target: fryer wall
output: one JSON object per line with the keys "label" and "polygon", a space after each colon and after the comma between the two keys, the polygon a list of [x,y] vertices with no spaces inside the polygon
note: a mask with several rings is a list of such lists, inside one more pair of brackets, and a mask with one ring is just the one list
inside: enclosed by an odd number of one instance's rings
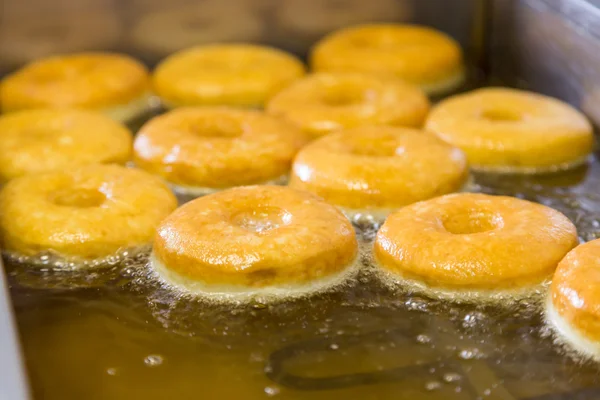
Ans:
{"label": "fryer wall", "polygon": [[492,31],[489,52],[492,75],[502,83],[526,88],[565,100],[586,112],[596,125],[600,125],[600,1],[574,0],[522,0],[518,1],[495,1],[494,6]]}

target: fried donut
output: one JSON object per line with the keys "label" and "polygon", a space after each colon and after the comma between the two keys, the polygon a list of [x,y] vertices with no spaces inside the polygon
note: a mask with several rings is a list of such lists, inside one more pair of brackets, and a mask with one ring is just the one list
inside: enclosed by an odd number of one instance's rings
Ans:
{"label": "fried donut", "polygon": [[378,232],[374,247],[374,254],[377,265],[390,276],[432,296],[460,301],[515,298],[532,294],[543,283],[548,280],[564,255],[578,244],[576,228],[563,214],[549,207],[516,198],[467,193],[448,195],[407,206],[391,214]]}
{"label": "fried donut", "polygon": [[223,44],[196,47],[178,52],[168,57],[157,66],[153,78],[153,84],[156,92],[168,108],[190,105],[214,105],[262,107],[269,98],[305,73],[304,67],[300,60],[290,54],[270,47],[246,44]]}
{"label": "fried donut", "polygon": [[418,88],[393,78],[382,78],[363,74],[343,73],[321,73],[308,76],[294,83],[273,97],[267,105],[267,111],[271,114],[290,120],[312,136],[320,136],[341,129],[373,124],[418,127],[422,125],[429,110],[429,101],[424,93]]}
{"label": "fried donut", "polygon": [[211,1],[196,2],[175,7],[170,6],[165,9],[156,9],[142,13],[140,19],[135,22],[130,37],[133,46],[143,52],[163,57],[180,50],[194,46],[212,43],[219,43],[237,41],[256,41],[262,36],[264,25],[258,15],[248,6],[239,6],[233,7],[219,0]]}
{"label": "fried donut", "polygon": [[594,140],[592,127],[585,116],[567,104],[553,98],[521,90],[502,88],[485,88],[452,97],[440,103],[433,109],[426,122],[426,129],[436,134],[444,140],[462,149],[466,154],[472,168],[481,171],[501,173],[521,173],[528,174],[552,172],[572,168],[582,164],[586,161],[593,150]]}
{"label": "fried donut", "polygon": [[290,179],[291,186],[317,194],[330,203],[340,207],[351,219],[356,216],[365,215],[382,221],[391,211],[412,203],[459,190],[466,183],[468,172],[465,156],[461,151],[448,145],[434,136],[421,131],[407,128],[377,127],[362,127],[330,134],[313,142],[302,149],[295,158]]}
{"label": "fried donut", "polygon": [[45,109],[41,110],[25,110],[7,114],[0,117],[0,183],[23,175],[70,168],[92,163],[112,163],[125,164],[131,158],[133,137],[127,128],[103,115],[88,111],[68,109]]}
{"label": "fried donut", "polygon": [[600,360],[600,294],[598,290],[600,283],[600,238],[579,246],[567,254],[558,266],[553,278],[550,292],[546,305],[546,316],[548,321],[565,341],[581,354]]}
{"label": "fried donut", "polygon": [[315,72],[360,72],[387,76],[392,75],[419,86],[429,94],[442,94],[454,89],[463,83],[465,74],[462,52],[456,41],[443,33],[427,27],[413,25],[391,24],[365,24],[341,29],[327,36],[315,45],[311,54],[311,66]]}
{"label": "fried donut", "polygon": [[134,162],[140,167],[163,178],[174,186],[180,192],[199,195],[234,186],[279,181],[287,177],[293,158],[302,145],[306,142],[305,136],[294,126],[258,111],[213,107],[188,108],[176,109],[151,120],[141,128],[134,142]]}
{"label": "fried donut", "polygon": [[8,253],[35,258],[42,254],[53,253],[66,260],[84,265],[117,254],[123,250],[134,249],[151,243],[156,228],[160,221],[177,207],[177,199],[159,179],[141,171],[114,165],[98,165],[82,166],[73,170],[27,175],[10,181],[0,192],[0,235],[3,250]]}
{"label": "fried donut", "polygon": [[191,293],[220,298],[265,294],[283,297],[315,290],[328,286],[340,281],[350,271],[359,251],[355,233],[349,221],[335,208],[312,194],[285,187],[271,186],[250,186],[235,188],[196,199],[184,205],[164,220],[158,229],[153,248],[152,265],[164,281]]}
{"label": "fried donut", "polygon": [[150,81],[148,71],[142,64],[127,56],[114,53],[89,52],[69,55],[55,56],[32,62],[4,78],[0,83],[0,104],[3,112],[40,108],[80,108],[103,112],[115,120],[127,121],[143,113],[149,106],[150,94]]}

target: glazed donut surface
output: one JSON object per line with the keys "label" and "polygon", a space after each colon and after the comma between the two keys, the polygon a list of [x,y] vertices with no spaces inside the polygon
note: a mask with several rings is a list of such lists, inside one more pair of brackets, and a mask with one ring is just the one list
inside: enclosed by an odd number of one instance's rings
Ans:
{"label": "glazed donut surface", "polygon": [[137,165],[185,191],[204,193],[233,186],[262,183],[280,179],[288,174],[292,160],[296,153],[306,141],[305,136],[294,126],[258,111],[216,107],[187,107],[174,110],[153,119],[143,126],[134,141],[134,159]]}
{"label": "glazed donut surface", "polygon": [[154,266],[165,280],[190,292],[249,291],[262,288],[275,287],[294,289],[341,273],[353,263],[357,255],[357,243],[354,231],[349,221],[336,209],[317,197],[308,193],[289,188],[276,186],[252,186],[236,188],[202,197],[185,204],[162,223],[154,242],[153,259]]}
{"label": "glazed donut surface", "polygon": [[80,110],[66,109],[41,109],[16,112],[0,116],[0,183],[23,175],[75,167],[87,164],[100,163],[112,163],[123,164],[131,159],[133,137],[126,127],[98,113]]}
{"label": "glazed donut surface", "polygon": [[551,172],[571,168],[585,162],[593,150],[594,140],[592,126],[584,115],[562,101],[538,94],[514,89],[500,88],[485,88],[448,98],[434,107],[426,122],[426,129],[436,134],[444,140],[462,149],[467,155],[469,162],[473,169],[492,172],[519,173],[538,173]]}
{"label": "glazed donut surface", "polygon": [[463,187],[468,177],[468,170],[464,154],[459,150],[448,145],[434,136],[415,129],[374,126],[366,126],[330,134],[311,143],[302,149],[295,158],[290,181],[291,186],[312,192],[322,197],[327,201],[340,207],[348,214],[371,214],[382,217],[393,210],[412,203],[459,190]]}
{"label": "glazed donut surface", "polygon": [[[3,112],[7,112],[25,109],[46,108],[85,108],[104,112],[120,120],[144,109],[148,100],[150,87],[149,74],[145,66],[128,56],[114,53],[89,52],[66,55],[53,56],[32,62],[4,78],[0,84],[0,102]],[[133,111],[122,109],[134,107]]]}
{"label": "glazed donut surface", "polygon": [[401,24],[382,24],[359,25],[343,28],[328,35],[313,47],[310,59],[313,70],[317,72],[358,72],[386,76],[393,76],[419,86],[429,94],[442,94],[452,90],[461,85],[465,78],[465,70],[461,48],[456,41],[442,32],[424,26]]}
{"label": "glazed donut surface", "polygon": [[273,97],[267,105],[267,111],[271,114],[290,120],[310,135],[316,137],[341,129],[374,124],[398,126],[421,127],[429,110],[429,101],[423,92],[418,88],[393,78],[382,78],[368,75],[351,73],[317,73],[297,81]]}
{"label": "glazed donut surface", "polygon": [[410,205],[390,215],[378,233],[374,248],[374,256],[381,268],[403,279],[419,282],[435,295],[435,290],[451,292],[458,298],[461,293],[476,292],[489,293],[500,292],[515,293],[535,287],[549,278],[564,255],[578,244],[576,228],[563,214],[549,207],[511,197],[466,193],[448,195]]}
{"label": "glazed donut surface", "polygon": [[568,254],[560,263],[554,275],[547,304],[547,316],[554,327],[566,341],[582,354],[590,356],[596,359],[600,359],[600,294],[598,290],[600,283],[600,240],[597,239],[578,246]]}
{"label": "glazed donut surface", "polygon": [[3,251],[33,257],[43,253],[52,252],[64,258],[82,262],[114,255],[121,251],[149,244],[160,221],[177,207],[177,199],[159,179],[141,171],[113,165],[88,165],[67,171],[51,172],[24,176],[11,181],[0,191],[0,231]]}
{"label": "glazed donut surface", "polygon": [[167,107],[173,107],[199,105],[210,105],[260,107],[273,95],[305,74],[305,69],[301,61],[292,55],[280,50],[264,46],[245,44],[218,44],[195,47],[175,53],[160,63],[154,72],[153,81],[154,89]]}

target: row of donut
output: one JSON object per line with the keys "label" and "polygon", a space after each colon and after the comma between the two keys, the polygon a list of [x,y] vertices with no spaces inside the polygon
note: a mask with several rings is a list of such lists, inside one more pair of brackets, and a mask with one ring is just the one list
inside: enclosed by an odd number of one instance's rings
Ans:
{"label": "row of donut", "polygon": [[[330,68],[363,72],[321,72],[301,78],[304,70],[298,60],[276,50],[250,45],[204,46],[173,55],[157,68],[154,88],[166,104],[173,106],[200,105],[204,107],[182,107],[151,120],[141,129],[135,143],[135,163],[185,191],[200,194],[233,186],[279,181],[287,175],[295,155],[291,184],[314,192],[353,213],[367,209],[371,214],[386,214],[390,210],[416,201],[461,189],[467,178],[466,158],[473,169],[506,172],[547,172],[566,168],[585,162],[593,147],[592,127],[584,116],[563,102],[531,93],[506,89],[484,89],[449,98],[435,107],[428,117],[429,101],[418,88],[388,75],[392,73],[409,79],[426,76],[421,85],[451,81],[462,74],[459,49],[447,37],[425,28],[396,25],[369,25],[337,32],[316,47],[314,58],[338,65]],[[5,161],[0,167],[3,182],[23,174],[96,162],[124,162],[130,157],[131,147],[122,128],[91,114],[61,109],[65,107],[103,109],[118,120],[133,115],[148,104],[149,79],[144,68],[125,56],[86,54],[41,60],[5,78],[0,85],[0,101],[7,114],[0,119],[0,148]],[[206,106],[210,105],[236,106],[265,105],[266,112]],[[419,61],[399,43],[418,43]],[[425,127],[432,135],[398,126],[421,126],[426,118]],[[337,131],[302,148],[309,139]],[[366,65],[353,55],[371,54]],[[396,55],[408,57],[398,68]],[[60,108],[56,110],[24,110],[37,107]],[[376,67],[380,73],[361,73]],[[444,58],[444,49],[455,56]],[[448,59],[457,62],[448,70]]]}
{"label": "row of donut", "polygon": [[[321,54],[333,70],[301,78],[303,71],[285,84],[272,85],[271,77],[280,77],[298,61],[274,50],[251,46],[207,46],[176,54],[159,66],[154,77],[167,70],[167,95],[156,90],[167,106],[204,105],[177,109],[149,121],[135,139],[136,164],[163,179],[139,170],[110,165],[81,165],[97,162],[124,162],[131,155],[131,139],[122,126],[90,111],[22,109],[78,107],[106,110],[120,121],[146,105],[150,81],[144,68],[130,59],[113,55],[84,55],[56,58],[31,64],[0,83],[0,98],[4,112],[0,134],[3,150],[0,154],[17,173],[6,173],[7,183],[0,193],[0,232],[4,251],[31,257],[49,251],[72,260],[94,260],[155,241],[152,266],[168,282],[194,292],[245,293],[254,288],[274,290],[284,296],[292,290],[303,292],[340,282],[356,263],[357,245],[351,225],[335,207],[302,190],[273,186],[230,189],[198,199],[176,210],[177,200],[161,180],[189,189],[217,189],[278,179],[288,171],[295,154],[311,137],[328,134],[303,148],[297,156],[290,184],[316,193],[345,210],[386,214],[407,204],[457,190],[467,177],[465,157],[475,169],[526,172],[553,171],[585,161],[594,143],[590,125],[583,115],[560,101],[530,93],[503,89],[487,89],[456,96],[438,104],[427,118],[429,103],[423,94],[399,77],[427,88],[446,87],[463,74],[462,60],[448,69],[448,54],[461,54],[445,37],[424,28],[386,25],[350,28],[325,39],[316,49],[312,61],[329,40],[342,41]],[[576,230],[564,216],[546,207],[513,199],[460,193],[417,203],[394,212],[379,231],[374,253],[378,264],[395,276],[442,292],[486,291],[527,292],[549,276],[565,253],[576,245]],[[597,322],[593,258],[581,269],[578,254],[593,248],[593,243],[576,248],[575,260],[556,272],[551,308],[579,335]],[[269,104],[308,82],[325,80],[321,90],[309,85],[308,96],[300,104],[293,101],[275,114]],[[267,112],[215,107],[215,103],[230,106],[267,105]],[[425,117],[428,133],[397,126],[422,124]],[[311,111],[294,121],[293,111]],[[316,114],[319,130],[309,129]],[[228,56],[204,57],[215,52]]]}
{"label": "row of donut", "polygon": [[[134,140],[126,127],[97,113],[71,109],[47,109],[13,112],[0,117],[0,182],[6,182],[24,175],[63,169],[94,163],[110,163],[125,164],[132,160],[136,166],[163,179],[178,193],[197,196],[235,186],[270,183],[284,183],[289,180],[290,186],[314,193],[342,209],[350,217],[383,220],[391,211],[412,203],[463,189],[469,180],[468,158],[485,156],[485,148],[477,148],[471,157],[433,134],[412,128],[377,125],[369,125],[337,131],[312,141],[291,123],[261,111],[219,107],[182,107],[153,118],[142,127]],[[549,123],[537,122],[532,132],[505,124],[498,125],[495,137],[499,144],[485,160],[531,161],[540,169],[560,168],[584,161],[592,150],[593,140],[591,130],[552,130]],[[482,138],[475,132],[469,136],[473,123],[463,122],[467,128],[455,131],[466,141],[473,143]],[[490,90],[467,95],[479,97],[489,94]],[[509,148],[515,141],[522,145],[518,150]],[[438,113],[448,113],[442,103]],[[570,109],[560,105],[567,114]]]}
{"label": "row of donut", "polygon": [[[214,105],[262,107],[277,93],[305,74],[307,69],[298,58],[291,54],[266,46],[246,44],[215,44],[194,47],[174,53],[163,60],[156,68],[151,79],[148,70],[140,63],[128,56],[111,53],[85,53],[48,57],[30,63],[3,79],[0,96],[3,111],[12,111],[26,108],[67,106],[92,108],[98,110],[128,108],[145,98],[153,89],[167,107],[198,105]],[[312,48],[310,59],[312,72],[342,72],[365,73],[400,79],[423,88],[429,93],[446,92],[461,84],[465,76],[462,53],[456,41],[442,32],[423,26],[396,24],[371,24],[346,28],[327,35]],[[360,94],[359,88],[350,88],[357,98]]]}
{"label": "row of donut", "polygon": [[44,1],[28,1],[7,3],[2,11],[4,16],[0,29],[0,52],[2,64],[20,65],[25,62],[58,53],[76,52],[91,49],[106,49],[128,47],[148,56],[159,57],[195,45],[219,42],[268,40],[293,45],[299,42],[304,46],[327,32],[364,21],[408,21],[413,13],[411,4],[404,0],[381,0],[368,4],[361,0],[237,0],[233,4],[220,0],[193,0],[163,1],[141,0],[120,1],[117,9],[113,1],[78,1],[75,8],[72,1],[54,1],[51,5]]}
{"label": "row of donut", "polygon": [[[0,235],[3,250],[10,255],[44,263],[43,255],[51,253],[71,262],[72,267],[91,267],[96,260],[139,249],[153,241],[150,266],[162,281],[176,290],[214,300],[245,300],[258,296],[279,299],[320,291],[344,284],[361,267],[357,239],[352,225],[340,210],[311,193],[283,186],[246,186],[229,189],[195,199],[178,208],[176,199],[161,180],[143,171],[112,165],[89,165],[68,171],[33,174],[12,180],[0,192]],[[392,213],[377,233],[372,254],[381,277],[431,296],[460,301],[504,300],[519,298],[543,289],[543,285],[554,274],[547,304],[547,316],[552,324],[578,351],[595,356],[600,355],[600,300],[597,289],[600,284],[600,239],[578,246],[576,227],[563,215],[550,207],[515,198],[468,193],[451,194],[412,204]]]}

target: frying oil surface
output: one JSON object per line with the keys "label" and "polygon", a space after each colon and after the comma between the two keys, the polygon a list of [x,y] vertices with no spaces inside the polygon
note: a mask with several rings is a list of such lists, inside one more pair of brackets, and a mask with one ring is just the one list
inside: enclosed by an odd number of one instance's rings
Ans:
{"label": "frying oil surface", "polygon": [[[543,325],[538,303],[526,300],[503,310],[490,306],[456,305],[435,301],[381,284],[368,267],[348,284],[330,293],[273,304],[260,303],[260,298],[250,304],[224,305],[212,304],[182,296],[161,286],[147,269],[144,255],[89,275],[70,272],[8,266],[12,292],[34,394],[42,399],[190,399],[194,398],[257,399],[267,398],[304,399],[330,399],[336,397],[351,399],[546,399],[549,393],[565,393],[561,399],[600,397],[600,366],[567,357]],[[476,176],[474,186],[479,192],[512,195],[549,205],[565,213],[576,224],[584,241],[600,236],[600,195],[594,194],[600,182],[600,165],[596,162],[587,168],[547,177],[508,177]],[[358,234],[363,247],[362,262],[366,268],[375,230],[363,227]]]}

